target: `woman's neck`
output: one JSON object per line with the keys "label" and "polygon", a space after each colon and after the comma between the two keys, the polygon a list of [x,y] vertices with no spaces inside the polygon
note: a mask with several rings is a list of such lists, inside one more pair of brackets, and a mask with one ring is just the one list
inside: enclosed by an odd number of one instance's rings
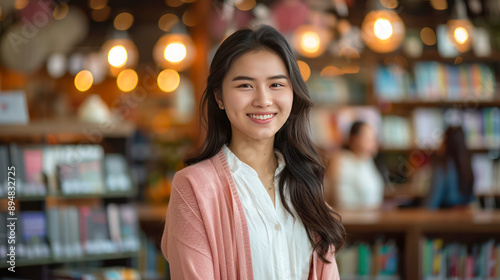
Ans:
{"label": "woman's neck", "polygon": [[271,174],[274,176],[274,173],[278,165],[277,159],[274,153],[274,144],[272,139],[268,141],[263,141],[251,143],[245,142],[239,142],[233,141],[227,146],[238,158],[240,160],[254,169],[259,175],[259,177]]}

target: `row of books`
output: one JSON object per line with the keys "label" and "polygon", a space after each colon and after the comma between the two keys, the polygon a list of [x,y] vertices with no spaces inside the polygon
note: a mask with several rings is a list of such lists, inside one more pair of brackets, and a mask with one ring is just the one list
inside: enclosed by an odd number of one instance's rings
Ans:
{"label": "row of books", "polygon": [[[15,237],[16,259],[24,260],[41,259],[52,259],[57,260],[73,258],[77,259],[89,255],[110,254],[124,252],[135,252],[139,250],[139,231],[137,210],[133,204],[119,204],[110,203],[106,207],[100,206],[93,207],[87,206],[64,206],[49,208],[45,211],[24,211],[19,214],[15,229]],[[0,213],[0,259],[7,258],[7,252],[11,244],[7,238],[10,234],[10,230],[7,226],[7,213]]]}
{"label": "row of books", "polygon": [[492,240],[482,243],[478,243],[471,245],[456,243],[444,244],[443,239],[425,239],[421,241],[422,263],[422,275],[424,280],[451,279],[500,279],[500,244]]}
{"label": "row of books", "polygon": [[80,268],[65,268],[52,270],[50,273],[53,280],[84,280],[91,279],[114,280],[141,280],[139,273],[136,269],[132,268],[122,267],[108,267],[106,268],[97,269],[93,268],[88,269]]}
{"label": "row of books", "polygon": [[415,131],[415,136],[413,137],[416,141],[417,148],[426,148],[435,149],[441,144],[441,136],[446,126],[453,125],[461,125],[464,131],[468,148],[473,149],[487,148],[496,149],[500,148],[500,109],[496,107],[490,108],[484,108],[480,110],[471,110],[449,109],[445,110],[430,108],[422,108],[416,109],[413,113],[413,124]]}
{"label": "row of books", "polygon": [[468,149],[500,149],[500,108],[490,107],[475,110],[459,109],[419,108],[413,111],[411,117],[406,117],[391,115],[381,115],[377,108],[369,106],[353,106],[332,110],[316,109],[312,111],[311,120],[313,131],[313,136],[316,144],[327,149],[341,147],[347,140],[350,127],[354,121],[362,120],[374,127],[379,135],[382,148],[390,149],[410,149],[414,148],[430,150],[434,150],[440,146],[445,127],[452,125],[461,125],[465,133]]}
{"label": "row of books", "polygon": [[434,61],[428,62],[420,62],[415,64],[413,71],[414,80],[411,81],[409,72],[398,64],[386,65],[378,65],[374,73],[374,84],[375,92],[379,99],[390,101],[415,100],[436,101],[440,101],[444,100],[448,101],[471,100],[492,100],[498,97],[496,93],[496,85],[495,74],[493,68],[483,63],[478,63],[454,65],[446,64]]}
{"label": "row of books", "polygon": [[[438,148],[442,141],[442,135],[446,127],[452,125],[461,125],[464,131],[468,148],[473,149],[496,149],[500,148],[500,109],[495,107],[478,110],[471,110],[422,108],[415,109],[411,118],[390,115],[382,117],[380,135],[381,139],[381,143],[384,148],[413,148],[428,149],[432,150]],[[411,139],[415,139],[413,144]]]}
{"label": "row of books", "polygon": [[385,242],[378,240],[372,245],[365,243],[358,243],[346,246],[340,255],[339,253],[336,260],[339,268],[339,272],[342,279],[358,279],[364,277],[375,277],[378,279],[398,279],[398,249],[395,242],[392,240]]}
{"label": "row of books", "polygon": [[140,274],[144,280],[153,279],[170,279],[170,274],[169,265],[160,249],[158,244],[151,239],[142,234],[141,238],[141,242],[139,254],[138,264],[137,266]]}
{"label": "row of books", "polygon": [[[0,145],[0,168],[6,172],[0,172],[0,197],[7,197],[9,184],[16,187],[16,197],[27,196],[38,196],[62,194],[66,195],[89,194],[101,194],[107,192],[124,192],[132,190],[132,182],[130,178],[126,160],[122,154],[105,154],[101,145],[61,145],[39,146],[19,146],[15,144],[8,145]],[[15,167],[15,173],[9,175],[6,171],[9,166]]]}

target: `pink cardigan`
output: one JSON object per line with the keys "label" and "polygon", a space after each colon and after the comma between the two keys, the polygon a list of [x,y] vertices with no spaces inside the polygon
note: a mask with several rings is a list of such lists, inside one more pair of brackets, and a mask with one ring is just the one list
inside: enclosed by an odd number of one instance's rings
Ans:
{"label": "pink cardigan", "polygon": [[[166,216],[166,221],[161,243],[162,251],[170,266],[171,279],[186,279],[190,280],[199,279],[224,279],[231,280],[236,279],[249,280],[253,279],[252,261],[249,235],[244,210],[231,175],[224,152],[221,150],[218,154],[211,158],[185,168],[174,176],[169,204]],[[317,253],[313,250],[309,279],[319,279],[326,280],[339,279],[338,269],[334,256],[334,249],[332,244],[326,257],[332,264],[325,264],[318,257]]]}

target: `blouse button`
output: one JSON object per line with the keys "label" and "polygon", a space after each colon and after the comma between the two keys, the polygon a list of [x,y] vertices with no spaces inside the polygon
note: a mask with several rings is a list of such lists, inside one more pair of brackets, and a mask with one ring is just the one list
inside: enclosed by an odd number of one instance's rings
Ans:
{"label": "blouse button", "polygon": [[280,230],[280,225],[278,224],[276,224],[274,228],[277,230]]}

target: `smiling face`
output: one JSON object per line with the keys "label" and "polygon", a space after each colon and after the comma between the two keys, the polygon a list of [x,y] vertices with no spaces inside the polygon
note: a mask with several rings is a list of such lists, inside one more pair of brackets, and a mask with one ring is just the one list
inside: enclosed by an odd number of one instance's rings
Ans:
{"label": "smiling face", "polygon": [[280,57],[273,52],[266,50],[247,53],[236,59],[231,65],[222,82],[222,94],[216,94],[217,104],[225,110],[232,127],[232,141],[249,141],[269,139],[273,140],[276,133],[284,124],[289,117],[293,101],[293,91],[286,66]]}

